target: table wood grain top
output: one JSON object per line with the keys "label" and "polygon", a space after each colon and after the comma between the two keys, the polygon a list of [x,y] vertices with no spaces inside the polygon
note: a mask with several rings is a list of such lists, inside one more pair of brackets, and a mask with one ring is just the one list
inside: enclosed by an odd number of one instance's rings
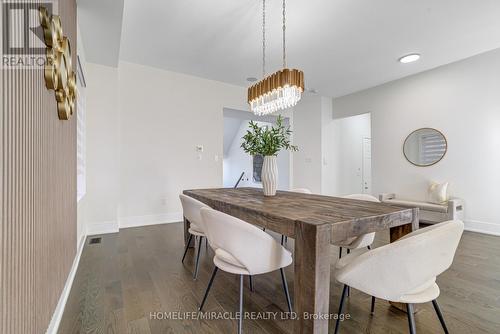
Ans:
{"label": "table wood grain top", "polygon": [[215,188],[213,189],[204,189],[184,190],[184,194],[192,197],[210,206],[215,209],[235,216],[261,226],[273,228],[273,221],[281,226],[289,226],[289,232],[281,230],[277,231],[289,235],[293,235],[293,224],[298,222],[317,226],[324,225],[332,225],[332,230],[339,236],[346,237],[379,230],[411,222],[419,210],[374,202],[311,194],[307,194],[284,191],[278,191],[275,197],[265,197],[260,188]]}

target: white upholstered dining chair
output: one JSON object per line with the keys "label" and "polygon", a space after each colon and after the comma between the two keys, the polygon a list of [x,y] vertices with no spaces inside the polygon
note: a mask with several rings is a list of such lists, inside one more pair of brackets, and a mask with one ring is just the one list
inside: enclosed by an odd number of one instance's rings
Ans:
{"label": "white upholstered dining chair", "polygon": [[289,310],[292,313],[292,307],[285,275],[284,268],[292,263],[291,253],[282,246],[273,238],[259,228],[237,218],[212,209],[203,208],[200,210],[207,238],[212,248],[216,252],[213,261],[215,266],[199,309],[201,312],[207,298],[218,269],[233,274],[239,275],[239,306],[238,333],[242,333],[243,295],[243,276],[257,275],[280,270],[284,290]]}
{"label": "white upholstered dining chair", "polygon": [[[351,254],[340,259],[335,272],[335,279],[344,285],[338,313],[341,314],[346,293],[349,286],[377,298],[407,304],[409,330],[411,334],[416,333],[413,304],[432,302],[437,315],[445,333],[449,333],[444,319],[436,300],[440,293],[439,287],[436,283],[436,277],[448,269],[451,265],[464,228],[463,222],[458,220],[452,220],[417,230],[405,236],[394,242],[360,255],[356,254]],[[335,333],[338,333],[340,323],[337,319]]]}
{"label": "white upholstered dining chair", "polygon": [[[183,263],[192,240],[193,236],[198,240],[196,260],[195,264],[195,268],[193,272],[193,279],[197,278],[202,241],[205,236],[202,219],[200,213],[200,208],[209,208],[208,206],[201,202],[189,196],[183,194],[179,195],[183,209],[183,214],[185,218],[190,222],[190,226],[188,231],[190,235],[184,251],[182,259],[182,263]],[[196,245],[196,239],[195,242]]]}
{"label": "white upholstered dining chair", "polygon": [[[368,233],[360,236],[349,238],[345,240],[338,242],[334,243],[334,245],[340,247],[339,252],[339,258],[343,257],[342,256],[342,249],[345,248],[347,249],[347,253],[349,254],[351,250],[365,248],[370,249],[375,237],[375,232],[371,232],[373,233]],[[375,202],[380,202],[376,197],[366,194],[353,194],[351,195],[343,196],[343,198]]]}

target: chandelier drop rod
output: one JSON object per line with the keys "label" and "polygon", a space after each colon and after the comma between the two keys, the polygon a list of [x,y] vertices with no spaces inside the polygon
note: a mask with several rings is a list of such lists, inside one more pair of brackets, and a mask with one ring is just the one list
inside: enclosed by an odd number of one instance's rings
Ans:
{"label": "chandelier drop rod", "polygon": [[266,16],[266,11],[265,0],[263,0],[263,5],[262,24],[262,77],[264,78],[266,75],[265,67],[266,63],[266,36],[265,32]]}
{"label": "chandelier drop rod", "polygon": [[283,51],[282,49],[283,59],[283,68],[286,68],[286,14],[285,7],[286,9],[285,0],[283,0],[282,13],[282,43]]}

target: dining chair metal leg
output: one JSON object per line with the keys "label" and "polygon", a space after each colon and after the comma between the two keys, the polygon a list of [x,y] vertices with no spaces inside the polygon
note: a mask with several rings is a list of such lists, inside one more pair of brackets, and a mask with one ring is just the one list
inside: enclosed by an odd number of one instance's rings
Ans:
{"label": "dining chair metal leg", "polygon": [[371,246],[369,244],[367,247],[368,250],[371,250]]}
{"label": "dining chair metal leg", "polygon": [[218,270],[218,267],[215,266],[210,279],[208,285],[201,303],[198,309],[200,311],[202,311],[202,309],[207,298],[212,285],[215,278],[216,274]]}
{"label": "dining chair metal leg", "polygon": [[371,314],[374,314],[375,301],[375,297],[373,295],[371,298]]}
{"label": "dining chair metal leg", "polygon": [[414,309],[413,304],[407,304],[407,312],[409,328],[410,334],[416,334],[416,328],[414,314]]}
{"label": "dining chair metal leg", "polygon": [[[347,295],[349,298],[350,294],[350,287],[348,287],[347,290]],[[347,254],[350,254],[350,250],[351,249],[347,248]]]}
{"label": "dining chair metal leg", "polygon": [[436,312],[437,315],[445,333],[446,334],[448,334],[449,333],[443,316],[441,312],[440,308],[437,302],[437,300],[433,300],[432,303]]}
{"label": "dining chair metal leg", "polygon": [[253,283],[252,277],[253,276],[249,275],[249,283],[250,291],[253,292],[254,292]]}
{"label": "dining chair metal leg", "polygon": [[342,256],[342,247],[340,247],[339,250],[339,260]]}
{"label": "dining chair metal leg", "polygon": [[239,308],[238,327],[238,334],[241,334],[242,332],[243,311],[243,275],[240,275],[240,289],[239,304]]}
{"label": "dining chair metal leg", "polygon": [[345,298],[347,291],[348,286],[346,285],[344,285],[342,294],[339,307],[337,321],[336,319],[335,332],[333,333],[337,334],[339,329],[340,323],[340,315],[342,314],[343,306]]}
{"label": "dining chair metal leg", "polygon": [[183,263],[186,256],[187,252],[189,248],[189,246],[192,240],[193,235],[191,233],[188,240],[188,241],[185,247],[184,253],[182,259],[181,263],[182,262]]}
{"label": "dining chair metal leg", "polygon": [[282,281],[283,287],[285,294],[287,302],[289,312],[293,312],[291,300],[289,293],[288,287],[284,270],[284,268],[280,268],[280,270]]}
{"label": "dining chair metal leg", "polygon": [[198,247],[196,260],[194,273],[193,274],[193,279],[196,280],[197,278],[199,264],[199,260],[202,244],[203,237],[199,236],[198,239]]}
{"label": "dining chair metal leg", "polygon": [[284,243],[284,235],[281,235],[281,244],[283,247]]}
{"label": "dining chair metal leg", "polygon": [[287,235],[286,237],[285,235],[285,245],[287,243],[288,239]]}

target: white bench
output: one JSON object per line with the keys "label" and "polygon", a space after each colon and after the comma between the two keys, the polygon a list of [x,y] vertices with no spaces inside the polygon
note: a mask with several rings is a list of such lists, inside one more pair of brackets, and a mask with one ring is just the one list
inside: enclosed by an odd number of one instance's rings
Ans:
{"label": "white bench", "polygon": [[413,208],[415,207],[419,208],[419,221],[427,223],[437,223],[456,219],[463,220],[464,216],[464,204],[462,199],[454,198],[449,199],[445,204],[437,204],[428,202],[396,198],[396,194],[390,193],[384,193],[379,195],[379,200],[384,203]]}

